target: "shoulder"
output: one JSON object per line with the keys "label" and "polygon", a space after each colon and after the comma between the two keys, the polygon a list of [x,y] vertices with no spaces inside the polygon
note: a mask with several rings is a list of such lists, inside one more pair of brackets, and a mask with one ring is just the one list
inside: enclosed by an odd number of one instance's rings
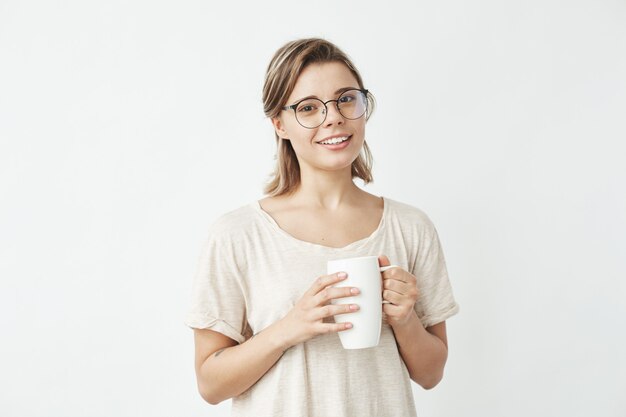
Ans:
{"label": "shoulder", "polygon": [[250,203],[219,215],[210,225],[209,230],[209,239],[215,241],[224,243],[228,242],[239,241],[246,238],[246,232],[254,228],[258,220],[258,216],[254,207],[254,203]]}
{"label": "shoulder", "polygon": [[427,230],[434,229],[434,225],[430,218],[425,211],[418,207],[402,202],[385,197],[385,201],[388,205],[388,213],[392,220],[395,221],[404,228],[407,227],[417,228],[423,230]]}

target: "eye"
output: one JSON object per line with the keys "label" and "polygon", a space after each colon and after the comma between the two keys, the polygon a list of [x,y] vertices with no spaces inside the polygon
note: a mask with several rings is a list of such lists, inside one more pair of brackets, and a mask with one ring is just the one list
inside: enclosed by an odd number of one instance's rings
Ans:
{"label": "eye", "polygon": [[341,96],[339,100],[339,102],[343,103],[347,103],[356,100],[356,98],[355,94],[351,93],[350,94],[346,94]]}
{"label": "eye", "polygon": [[305,103],[307,104],[302,104],[297,108],[297,112],[301,113],[312,112],[317,110],[317,105],[316,105],[312,103]]}

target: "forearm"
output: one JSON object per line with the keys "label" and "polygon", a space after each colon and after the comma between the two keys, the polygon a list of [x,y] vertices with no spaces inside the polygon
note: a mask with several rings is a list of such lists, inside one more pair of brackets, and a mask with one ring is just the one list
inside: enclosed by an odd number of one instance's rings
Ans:
{"label": "forearm", "polygon": [[286,347],[275,334],[276,330],[275,326],[270,326],[241,344],[223,349],[216,352],[206,359],[200,368],[198,379],[200,393],[205,400],[212,404],[216,404],[233,397],[240,395],[257,382],[281,357]]}
{"label": "forearm", "polygon": [[443,376],[443,372],[448,353],[447,348],[443,341],[436,336],[430,333],[424,328],[415,311],[413,311],[411,316],[405,324],[401,326],[397,325],[392,327],[401,356],[406,365],[412,380],[424,388],[429,389],[437,385]]}

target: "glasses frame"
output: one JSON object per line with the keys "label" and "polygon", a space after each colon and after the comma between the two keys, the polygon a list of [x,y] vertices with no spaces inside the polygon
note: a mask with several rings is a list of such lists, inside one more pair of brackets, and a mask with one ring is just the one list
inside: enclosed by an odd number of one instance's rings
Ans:
{"label": "glasses frame", "polygon": [[[342,117],[349,120],[356,120],[362,117],[367,113],[369,107],[368,96],[369,90],[356,88],[352,88],[342,92],[337,99],[324,101],[316,98],[309,98],[301,100],[294,104],[282,107],[283,110],[288,110],[292,109],[294,112],[294,116],[297,122],[303,127],[309,129],[314,129],[322,125],[325,121],[327,117],[328,113],[328,108],[327,104],[331,102],[335,102],[336,109]],[[312,127],[305,126],[298,120],[296,109],[298,105],[304,101],[314,99],[320,101],[325,107],[323,120],[316,126]],[[344,116],[339,107],[339,101],[345,93],[346,93],[352,91],[359,91],[365,95],[365,110],[361,116],[354,118],[349,118]]]}

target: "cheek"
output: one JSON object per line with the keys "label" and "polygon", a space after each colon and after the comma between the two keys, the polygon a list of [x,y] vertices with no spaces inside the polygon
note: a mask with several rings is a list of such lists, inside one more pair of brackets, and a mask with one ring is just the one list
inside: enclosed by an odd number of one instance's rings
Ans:
{"label": "cheek", "polygon": [[365,124],[364,120],[360,119],[359,120],[357,124],[356,122],[353,126],[353,129],[355,133],[359,135],[361,137],[363,137],[365,133]]}
{"label": "cheek", "polygon": [[298,132],[298,134],[294,135],[295,137],[295,141],[301,146],[313,145],[314,143],[314,135],[310,134],[310,132]]}
{"label": "cheek", "polygon": [[297,154],[304,153],[308,152],[312,146],[316,146],[313,140],[313,135],[309,134],[309,132],[298,132],[293,134],[291,138],[290,137],[292,147]]}
{"label": "cheek", "polygon": [[364,142],[365,138],[365,131],[364,126],[363,126],[356,128],[354,132],[353,140],[356,140],[361,146]]}
{"label": "cheek", "polygon": [[310,143],[316,132],[314,129],[308,129],[304,128],[294,121],[290,120],[289,122],[285,123],[285,127],[288,138],[294,142],[294,148],[297,146],[295,143]]}

